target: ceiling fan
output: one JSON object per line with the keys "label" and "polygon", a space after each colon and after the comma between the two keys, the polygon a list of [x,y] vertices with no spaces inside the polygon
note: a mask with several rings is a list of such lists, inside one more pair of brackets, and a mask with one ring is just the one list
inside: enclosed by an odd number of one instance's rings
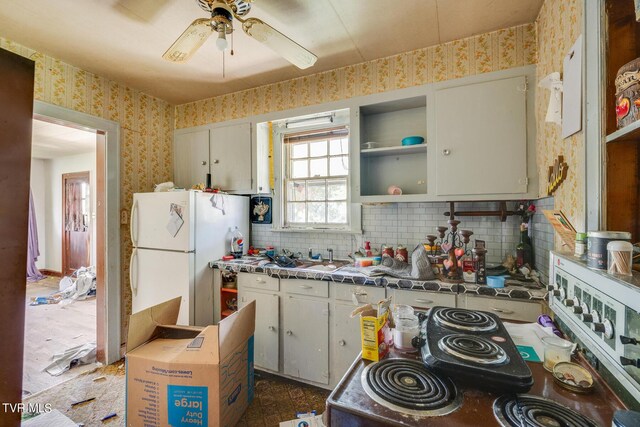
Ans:
{"label": "ceiling fan", "polygon": [[300,69],[305,69],[313,65],[318,60],[316,56],[266,23],[256,18],[242,18],[250,12],[252,0],[195,0],[200,7],[211,14],[211,18],[200,18],[193,21],[189,26],[163,55],[164,59],[174,62],[186,62],[208,38],[215,31],[218,36],[216,43],[219,50],[224,51],[228,46],[226,35],[234,32],[233,19],[241,23],[245,33],[267,46]]}

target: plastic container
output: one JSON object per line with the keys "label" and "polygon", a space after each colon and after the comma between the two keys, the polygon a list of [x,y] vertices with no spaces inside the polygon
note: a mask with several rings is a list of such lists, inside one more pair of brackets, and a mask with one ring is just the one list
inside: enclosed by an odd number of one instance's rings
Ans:
{"label": "plastic container", "polygon": [[230,251],[234,258],[241,258],[243,255],[244,237],[236,225],[231,233],[231,244]]}
{"label": "plastic container", "polygon": [[504,288],[505,284],[505,277],[499,276],[487,276],[486,278],[487,284],[489,287],[494,288]]}
{"label": "plastic container", "polygon": [[276,253],[274,246],[268,245],[267,247],[266,245],[266,250],[265,254],[269,257],[274,257]]}
{"label": "plastic container", "polygon": [[395,327],[393,331],[393,340],[395,348],[401,351],[416,351],[412,344],[412,339],[419,334],[419,320],[417,316],[413,315],[409,315],[407,316],[399,317],[395,319]]}
{"label": "plastic container", "polygon": [[366,267],[379,265],[381,262],[381,256],[376,256],[374,257],[361,257],[355,258],[354,265],[357,267]]}
{"label": "plastic container", "polygon": [[617,274],[627,276],[632,276],[632,266],[633,246],[630,242],[624,241],[612,241],[607,244],[608,259],[607,270],[609,274]]}
{"label": "plastic container", "polygon": [[586,259],[587,247],[587,233],[578,232],[576,233],[575,244],[574,256],[582,260]]}
{"label": "plastic container", "polygon": [[592,231],[587,233],[588,246],[587,265],[589,268],[600,269],[606,269],[608,256],[607,253],[607,244],[611,241],[617,240],[626,241],[630,241],[631,237],[631,233],[627,232],[605,231]]}
{"label": "plastic container", "polygon": [[421,144],[424,142],[424,137],[418,136],[409,136],[404,138],[403,138],[401,142],[402,146],[416,145]]}
{"label": "plastic container", "polygon": [[543,367],[548,371],[552,372],[555,365],[560,362],[569,362],[574,343],[555,336],[548,336],[541,338],[544,345],[544,358]]}

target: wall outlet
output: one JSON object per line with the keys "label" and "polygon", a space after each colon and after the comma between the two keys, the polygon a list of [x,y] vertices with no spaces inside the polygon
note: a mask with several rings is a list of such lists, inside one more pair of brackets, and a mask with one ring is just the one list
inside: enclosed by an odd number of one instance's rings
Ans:
{"label": "wall outlet", "polygon": [[121,224],[124,225],[128,224],[129,218],[129,214],[127,209],[121,209]]}

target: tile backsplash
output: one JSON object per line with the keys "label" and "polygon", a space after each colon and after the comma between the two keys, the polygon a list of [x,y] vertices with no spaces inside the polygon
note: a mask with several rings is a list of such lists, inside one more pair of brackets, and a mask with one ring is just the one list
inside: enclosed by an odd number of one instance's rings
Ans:
{"label": "tile backsplash", "polygon": [[[445,202],[426,202],[424,203],[398,203],[379,205],[362,205],[362,222],[363,234],[352,234],[321,232],[317,233],[277,232],[271,230],[271,225],[260,225],[252,224],[251,243],[258,248],[273,244],[279,252],[283,248],[306,255],[310,248],[324,257],[328,257],[327,248],[332,248],[336,258],[343,258],[363,245],[363,241],[370,241],[373,248],[379,248],[383,243],[395,246],[399,244],[405,245],[410,250],[420,243],[424,243],[428,234],[436,235],[436,226],[447,225],[447,217],[443,216],[449,209],[449,204]],[[497,217],[457,217],[461,222],[458,229],[468,229],[474,232],[471,241],[478,239],[486,240],[487,250],[487,263],[501,263],[507,253],[515,254],[515,248],[519,240],[520,216],[510,216],[504,223]],[[553,245],[553,232],[549,237],[543,223],[535,222],[540,213],[535,215],[532,234],[539,230],[543,233],[539,239],[534,235],[531,236],[535,246],[536,262],[547,271],[548,253],[542,254],[546,245]],[[460,212],[474,210],[499,210],[499,202],[461,202],[455,204],[455,210]],[[517,202],[507,202],[507,208],[513,210],[517,208]],[[552,198],[551,205],[543,209],[554,207]],[[549,199],[542,199],[546,206]]]}

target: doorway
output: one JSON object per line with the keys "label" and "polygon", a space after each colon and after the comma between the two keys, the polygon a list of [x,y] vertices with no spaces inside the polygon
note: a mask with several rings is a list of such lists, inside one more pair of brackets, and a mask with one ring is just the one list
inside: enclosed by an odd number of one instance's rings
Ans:
{"label": "doorway", "polygon": [[83,267],[91,266],[91,230],[92,226],[91,215],[91,194],[90,171],[62,174],[62,198],[63,202],[62,231],[62,272],[64,276],[72,276],[74,272]]}

